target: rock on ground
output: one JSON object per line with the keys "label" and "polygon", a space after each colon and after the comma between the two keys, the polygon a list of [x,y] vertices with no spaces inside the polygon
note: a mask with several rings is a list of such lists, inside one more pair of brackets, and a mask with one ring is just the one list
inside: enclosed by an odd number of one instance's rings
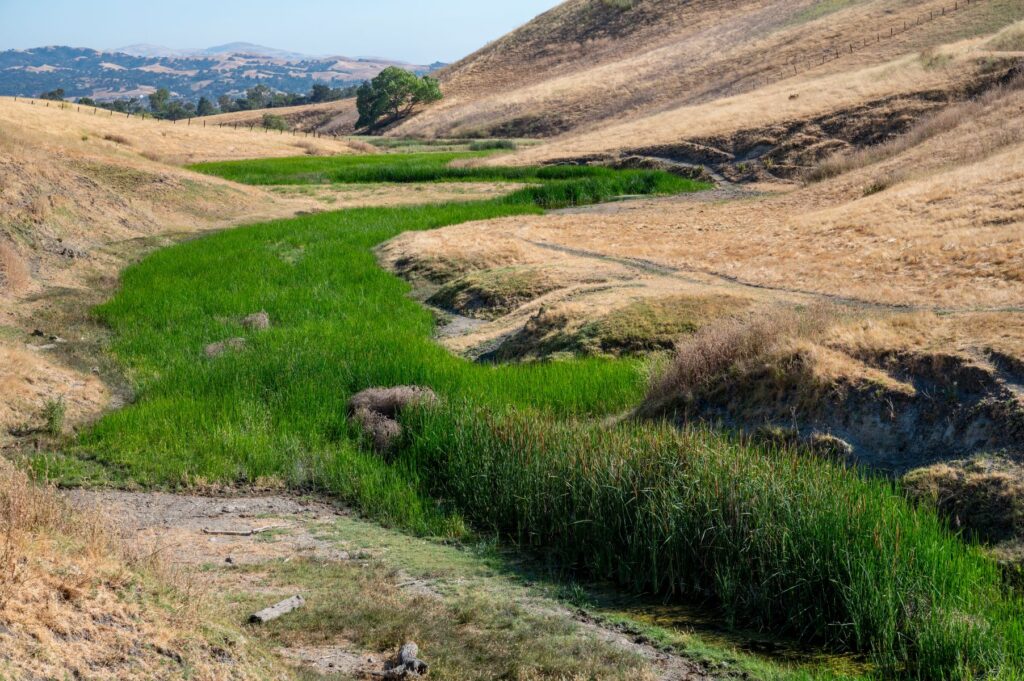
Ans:
{"label": "rock on ground", "polygon": [[225,341],[208,344],[204,349],[204,354],[209,358],[214,358],[219,357],[230,351],[242,351],[246,346],[247,341],[243,338],[232,338]]}
{"label": "rock on ground", "polygon": [[349,403],[350,414],[362,409],[375,412],[389,418],[395,418],[403,409],[414,406],[433,406],[439,401],[435,392],[427,387],[406,385],[387,388],[371,388],[360,392],[353,396]]}
{"label": "rock on ground", "polygon": [[377,452],[385,452],[392,448],[402,434],[402,428],[396,417],[407,407],[422,406],[435,406],[439,400],[435,392],[429,388],[418,386],[398,386],[389,388],[371,388],[358,393],[351,398],[348,405],[350,420],[359,426]]}
{"label": "rock on ground", "polygon": [[241,323],[246,329],[259,331],[268,329],[270,326],[270,318],[268,313],[264,311],[260,311],[249,315],[243,318]]}

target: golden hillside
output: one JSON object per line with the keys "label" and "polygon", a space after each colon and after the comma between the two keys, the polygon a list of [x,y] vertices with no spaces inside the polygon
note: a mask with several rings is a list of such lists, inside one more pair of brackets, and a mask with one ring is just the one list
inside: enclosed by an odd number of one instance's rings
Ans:
{"label": "golden hillside", "polygon": [[[970,57],[975,63],[950,69],[947,55],[931,53],[941,46],[960,46],[976,37],[992,34],[1024,18],[1024,7],[1014,0],[748,0],[744,2],[677,2],[673,0],[570,0],[438,73],[446,99],[386,131],[388,136],[440,138],[485,137],[538,137],[570,140],[528,157],[532,160],[559,158],[558,154],[589,154],[637,143],[667,144],[694,133],[690,126],[698,124],[702,134],[731,131],[722,116],[737,112],[749,129],[799,116],[830,113],[858,107],[876,110],[889,99],[911,97],[910,109],[880,112],[901,120],[937,103],[970,95],[979,72],[1020,49],[1011,36]],[[356,116],[354,99],[330,103],[227,114],[208,118],[209,124],[258,125],[266,112],[285,117],[294,129],[340,135],[353,132]]]}
{"label": "golden hillside", "polygon": [[1012,0],[979,0],[969,3],[941,0],[874,0],[822,2],[777,0],[678,3],[672,0],[637,0],[628,3],[603,0],[571,0],[443,71],[442,76],[446,100],[397,128],[392,134],[420,136],[549,136],[621,122],[683,106],[694,106],[751,92],[781,81],[802,81],[887,63],[901,56],[971,36],[988,33],[1024,15],[1024,7]]}

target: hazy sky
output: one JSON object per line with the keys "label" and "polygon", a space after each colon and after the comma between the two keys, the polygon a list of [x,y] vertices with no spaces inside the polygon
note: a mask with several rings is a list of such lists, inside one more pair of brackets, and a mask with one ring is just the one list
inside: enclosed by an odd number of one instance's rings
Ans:
{"label": "hazy sky", "polygon": [[0,50],[59,45],[105,49],[147,42],[174,48],[196,48],[241,41],[310,54],[387,57],[417,63],[452,62],[558,4],[559,0],[268,0],[0,0]]}

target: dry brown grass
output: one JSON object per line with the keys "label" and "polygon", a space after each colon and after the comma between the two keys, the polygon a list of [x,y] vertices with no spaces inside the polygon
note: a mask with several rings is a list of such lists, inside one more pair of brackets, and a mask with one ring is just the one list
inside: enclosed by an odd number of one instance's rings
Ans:
{"label": "dry brown grass", "polygon": [[528,164],[661,145],[671,145],[690,139],[727,137],[743,130],[754,130],[813,118],[897,96],[908,96],[929,91],[958,90],[977,74],[973,57],[965,55],[940,68],[926,68],[916,55],[904,55],[890,62],[837,72],[814,73],[764,87],[755,91],[666,109],[650,115],[610,124],[596,129],[563,136],[547,144],[522,151],[513,157],[514,162]]}
{"label": "dry brown grass", "polygon": [[912,498],[935,507],[948,518],[952,526],[989,543],[1024,539],[1024,468],[1010,461],[992,457],[983,457],[971,460],[943,463],[913,471],[902,478],[903,487]]}
{"label": "dry brown grass", "polygon": [[[1024,304],[1024,289],[1018,264],[1024,256],[1020,225],[1024,223],[1024,208],[1016,198],[1024,189],[1024,92],[1009,91],[951,129],[886,160],[821,183],[783,193],[717,203],[691,199],[668,199],[609,209],[500,221],[445,230],[429,239],[450,241],[450,253],[459,253],[471,238],[476,252],[493,240],[495,250],[519,249],[532,263],[544,262],[551,247],[568,247],[590,253],[596,269],[605,267],[597,260],[611,258],[644,261],[693,277],[775,289],[781,294],[796,292],[854,299],[869,303],[958,309],[1018,307]],[[896,175],[904,180],[884,191],[864,197],[864,189],[878,178]]]}
{"label": "dry brown grass", "polygon": [[343,99],[338,101],[259,110],[232,112],[206,117],[205,120],[209,126],[261,126],[264,114],[269,113],[280,116],[288,122],[290,128],[301,131],[323,129],[328,121],[340,118],[344,119],[351,118],[351,124],[356,123],[355,99]]}
{"label": "dry brown grass", "polygon": [[819,338],[839,314],[834,310],[826,307],[816,307],[809,310],[780,309],[745,319],[728,319],[706,326],[691,337],[680,342],[672,359],[664,371],[653,377],[645,398],[644,411],[657,414],[676,401],[691,402],[715,383],[722,382],[727,374],[741,374],[749,372],[751,364],[771,362],[770,356],[780,351],[783,346],[799,340]]}
{"label": "dry brown grass", "polygon": [[985,44],[985,48],[995,51],[1024,52],[1024,22],[1018,22],[1007,27],[1001,31]]}
{"label": "dry brown grass", "polygon": [[7,678],[60,678],[144,680],[181,678],[186,674],[195,679],[287,679],[278,667],[212,614],[209,602],[192,590],[189,584],[163,569],[154,555],[134,555],[98,516],[73,513],[54,490],[33,483],[8,463],[0,463],[0,625],[0,676]]}
{"label": "dry brown grass", "polygon": [[[68,105],[63,110],[55,102],[48,106],[43,101],[0,97],[0,124],[27,140],[46,138],[68,143],[75,139],[81,147],[102,146],[109,141],[112,148],[123,147],[122,151],[154,155],[168,163],[179,165],[208,161],[298,155],[304,152],[295,145],[306,138],[290,135],[214,126],[208,119],[194,119],[190,125],[183,121],[175,123],[148,118],[132,117],[91,108]],[[342,140],[319,138],[311,141],[321,154],[359,153]]]}
{"label": "dry brown grass", "polygon": [[[447,99],[388,134],[450,137],[473,133],[520,134],[594,131],[590,136],[562,144],[547,159],[606,150],[629,144],[653,144],[676,140],[715,111],[706,104],[764,90],[780,95],[748,101],[744,123],[757,126],[776,116],[777,107],[808,106],[807,99],[824,104],[830,95],[850,102],[887,92],[925,88],[942,79],[943,68],[918,72],[900,82],[896,74],[870,70],[942,43],[992,31],[1024,15],[1024,9],[1012,0],[993,0],[919,26],[846,54],[851,41],[861,42],[945,6],[945,1],[868,0],[812,20],[806,10],[811,3],[769,0],[741,3],[682,3],[659,0],[641,0],[629,11],[595,10],[596,2],[573,0],[445,70],[442,75]],[[866,80],[847,92],[829,76],[864,71]],[[820,57],[839,48],[843,58],[820,65]],[[830,87],[831,93],[820,93],[813,83]],[[631,123],[650,117],[642,126]]]}
{"label": "dry brown grass", "polygon": [[[1012,92],[1024,88],[1024,77],[1019,76],[1008,84],[992,88],[976,98],[952,104],[921,120],[906,133],[882,144],[863,148],[852,153],[838,153],[827,158],[807,174],[806,179],[812,182],[819,181],[884,161],[900,155],[934,137],[947,132],[985,115],[986,110],[997,104]],[[995,151],[1015,141],[1015,131],[1011,130],[1004,135],[992,135],[986,141],[986,149],[980,153],[973,150],[963,156],[961,160],[979,159],[988,151]],[[897,182],[891,180],[885,183],[885,188]]]}

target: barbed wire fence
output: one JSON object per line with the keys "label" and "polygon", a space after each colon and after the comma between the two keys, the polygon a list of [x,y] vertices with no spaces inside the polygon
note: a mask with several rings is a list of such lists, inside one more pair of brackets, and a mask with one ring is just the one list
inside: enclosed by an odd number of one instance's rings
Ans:
{"label": "barbed wire fence", "polygon": [[954,0],[950,3],[918,14],[911,20],[905,19],[896,24],[883,26],[872,32],[863,33],[853,40],[847,39],[833,41],[829,47],[817,51],[811,55],[790,59],[784,68],[778,70],[770,76],[765,76],[755,79],[754,86],[758,88],[773,84],[790,77],[805,73],[874,45],[878,45],[888,40],[895,39],[923,25],[952,15],[979,4],[985,0]]}

